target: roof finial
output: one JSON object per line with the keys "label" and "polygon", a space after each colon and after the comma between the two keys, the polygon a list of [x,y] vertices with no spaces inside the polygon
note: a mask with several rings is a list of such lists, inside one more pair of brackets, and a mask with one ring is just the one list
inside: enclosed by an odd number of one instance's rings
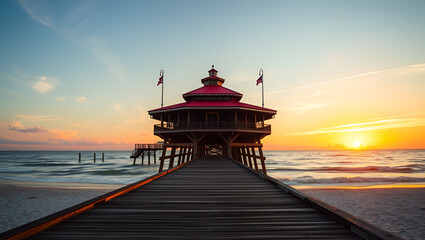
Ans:
{"label": "roof finial", "polygon": [[212,66],[213,70],[214,68],[214,63]]}

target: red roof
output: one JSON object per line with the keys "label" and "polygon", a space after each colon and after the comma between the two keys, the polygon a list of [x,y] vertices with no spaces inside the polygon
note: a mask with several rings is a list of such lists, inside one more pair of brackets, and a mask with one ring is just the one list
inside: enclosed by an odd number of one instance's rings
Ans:
{"label": "red roof", "polygon": [[269,112],[276,113],[276,110],[274,110],[257,106],[249,104],[239,102],[235,101],[192,101],[190,102],[186,102],[165,107],[152,110],[149,111],[149,114],[152,114],[153,112],[160,111],[164,111],[184,108],[188,107],[193,109],[200,108],[210,108],[219,107],[224,109],[229,108],[246,108],[259,111],[265,111]]}
{"label": "red roof", "polygon": [[182,96],[185,97],[191,95],[227,95],[238,96],[242,97],[242,94],[219,85],[207,85],[186,93]]}

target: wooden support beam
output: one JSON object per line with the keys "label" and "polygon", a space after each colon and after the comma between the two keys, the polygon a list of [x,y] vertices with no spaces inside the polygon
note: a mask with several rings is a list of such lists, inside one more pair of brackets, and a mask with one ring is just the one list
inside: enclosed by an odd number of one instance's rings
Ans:
{"label": "wooden support beam", "polygon": [[232,147],[256,147],[261,146],[262,148],[263,144],[261,143],[232,143]]}
{"label": "wooden support beam", "polygon": [[248,164],[250,168],[253,168],[251,154],[249,147],[246,147],[247,154],[248,160]]}
{"label": "wooden support beam", "polygon": [[182,162],[181,163],[182,153],[182,147],[179,148],[178,159],[178,163],[176,164],[180,165]]}
{"label": "wooden support beam", "polygon": [[150,157],[151,156],[150,151],[152,150],[147,150],[148,160],[148,165],[150,165],[151,164]]}
{"label": "wooden support beam", "polygon": [[196,158],[198,157],[198,137],[195,133],[194,137],[193,150],[193,157]]}
{"label": "wooden support beam", "polygon": [[185,160],[187,147],[183,147],[182,162],[183,163],[187,162]]}
{"label": "wooden support beam", "polygon": [[194,144],[192,143],[166,143],[168,144],[163,144],[163,146],[172,147],[188,146],[192,146]]}
{"label": "wooden support beam", "polygon": [[264,128],[264,124],[265,118],[264,113],[262,113],[262,128]]}
{"label": "wooden support beam", "polygon": [[189,148],[188,161],[189,161],[193,159],[193,147],[191,147]]}
{"label": "wooden support beam", "polygon": [[171,128],[171,124],[170,117],[171,114],[169,113],[168,115],[167,128]]}
{"label": "wooden support beam", "polygon": [[[241,134],[238,133],[233,136],[235,137],[232,137],[231,142],[232,142]],[[233,145],[232,144],[232,146],[233,146]]]}
{"label": "wooden support beam", "polygon": [[207,134],[203,134],[202,136],[198,138],[198,144],[201,140],[202,142],[202,140],[206,135]]}
{"label": "wooden support beam", "polygon": [[240,147],[241,151],[242,151],[243,163],[243,164],[247,166],[248,165],[247,158],[245,150],[245,147]]}
{"label": "wooden support beam", "polygon": [[175,154],[176,147],[174,145],[171,149],[171,153],[169,163],[169,169],[173,168],[173,166]]}
{"label": "wooden support beam", "polygon": [[163,145],[162,151],[162,155],[159,160],[160,160],[160,163],[159,172],[162,172],[163,170],[164,163],[165,159],[166,149],[167,151],[167,146],[165,146]]}
{"label": "wooden support beam", "polygon": [[192,136],[186,133],[185,132],[185,137],[186,135],[193,144],[193,140],[194,141]]}
{"label": "wooden support beam", "polygon": [[258,147],[258,149],[261,159],[262,171],[264,175],[267,175],[267,172],[265,164],[265,158],[263,154],[262,147]]}
{"label": "wooden support beam", "polygon": [[258,166],[256,152],[253,146],[252,148],[251,146],[252,156],[253,154],[254,168],[257,172],[258,170]]}
{"label": "wooden support beam", "polygon": [[228,135],[227,147],[228,151],[228,157],[232,159],[232,152],[231,139],[231,135]]}
{"label": "wooden support beam", "polygon": [[218,134],[218,136],[222,138],[226,143],[228,142],[227,138],[225,138],[222,134]]}
{"label": "wooden support beam", "polygon": [[240,150],[240,147],[236,147],[235,146],[234,151],[236,155],[237,161],[242,163],[242,158]]}

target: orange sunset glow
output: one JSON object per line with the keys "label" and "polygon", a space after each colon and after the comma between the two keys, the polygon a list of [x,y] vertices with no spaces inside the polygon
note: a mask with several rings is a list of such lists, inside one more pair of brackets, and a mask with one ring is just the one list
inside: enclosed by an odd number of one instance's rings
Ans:
{"label": "orange sunset glow", "polygon": [[[156,85],[160,68],[164,70],[164,105],[182,102],[182,94],[199,86],[199,81],[213,63],[226,80],[225,86],[244,94],[242,101],[261,106],[261,87],[255,85],[259,68],[264,70],[264,86],[265,108],[277,109],[278,115],[271,121],[273,134],[264,139],[264,148],[269,150],[376,149],[402,149],[425,148],[425,54],[423,50],[424,34],[422,28],[416,28],[418,22],[407,17],[400,23],[390,17],[397,14],[375,14],[383,9],[379,4],[371,3],[360,8],[366,18],[353,17],[358,6],[340,6],[337,18],[329,5],[315,4],[301,7],[296,4],[282,2],[273,7],[265,5],[269,18],[252,19],[246,16],[257,16],[256,7],[248,3],[244,9],[246,14],[231,12],[222,18],[187,22],[181,16],[185,15],[198,19],[197,14],[204,11],[206,4],[191,5],[183,15],[172,11],[174,4],[158,7],[167,9],[167,13],[160,17],[147,12],[130,19],[109,15],[110,6],[106,5],[104,11],[98,12],[89,4],[70,6],[65,15],[56,14],[55,8],[61,9],[60,4],[37,5],[30,1],[7,2],[9,25],[2,27],[3,35],[10,37],[1,40],[2,58],[0,65],[0,150],[131,150],[134,143],[152,143],[161,140],[153,135],[153,126],[156,122],[148,117],[147,110],[160,107],[161,88]],[[216,9],[239,9],[238,4],[221,2]],[[206,37],[212,31],[224,37],[218,39]],[[140,23],[155,20],[159,23],[140,27]],[[164,44],[165,39],[176,39],[176,44]],[[126,32],[129,37],[119,38],[121,32]],[[304,9],[313,9],[303,18]],[[38,36],[31,42],[26,36]],[[99,21],[103,25],[111,28],[98,28]],[[289,9],[283,16],[280,9]],[[115,19],[120,19],[120,28],[116,24]],[[57,50],[52,51],[50,45],[55,45]],[[165,16],[175,20],[165,21]],[[257,28],[261,34],[254,33]]]}

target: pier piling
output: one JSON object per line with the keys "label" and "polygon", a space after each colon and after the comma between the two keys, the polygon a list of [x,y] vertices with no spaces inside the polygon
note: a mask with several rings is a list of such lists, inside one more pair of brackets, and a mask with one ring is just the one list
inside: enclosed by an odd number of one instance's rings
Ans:
{"label": "pier piling", "polygon": [[104,153],[102,153],[102,162],[104,162]]}
{"label": "pier piling", "polygon": [[81,153],[79,153],[79,162],[81,162]]}
{"label": "pier piling", "polygon": [[96,153],[94,153],[94,164],[96,161]]}

